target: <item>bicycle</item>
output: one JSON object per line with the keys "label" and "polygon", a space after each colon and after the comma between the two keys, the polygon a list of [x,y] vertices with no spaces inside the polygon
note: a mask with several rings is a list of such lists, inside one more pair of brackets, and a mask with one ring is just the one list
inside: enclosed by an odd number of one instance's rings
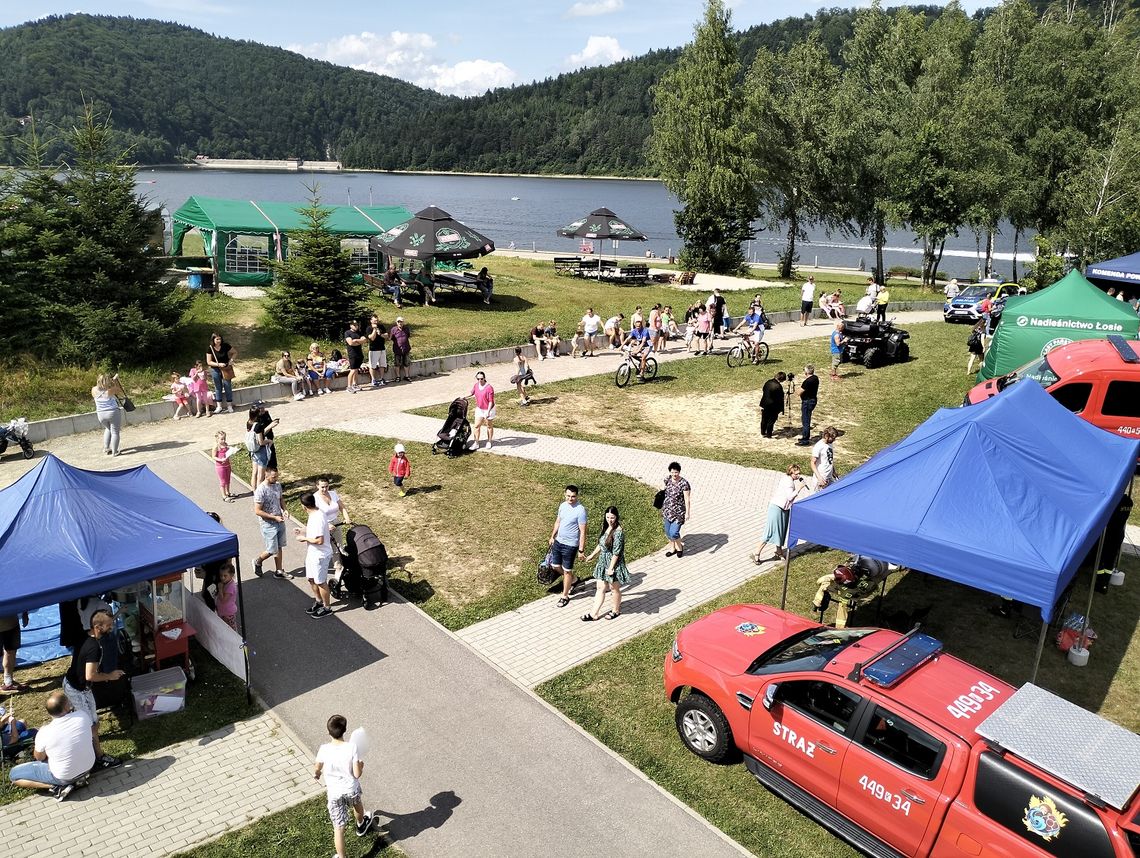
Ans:
{"label": "bicycle", "polygon": [[756,345],[752,343],[750,335],[744,335],[740,341],[729,349],[726,359],[728,367],[733,368],[741,366],[750,359],[753,363],[766,362],[769,355],[769,345],[763,341]]}
{"label": "bicycle", "polygon": [[[620,389],[628,385],[632,377],[637,376],[640,372],[640,357],[632,354],[628,348],[622,348],[624,359],[615,374],[615,382]],[[645,362],[645,371],[640,380],[650,380],[656,377],[658,366],[656,359],[649,355]]]}

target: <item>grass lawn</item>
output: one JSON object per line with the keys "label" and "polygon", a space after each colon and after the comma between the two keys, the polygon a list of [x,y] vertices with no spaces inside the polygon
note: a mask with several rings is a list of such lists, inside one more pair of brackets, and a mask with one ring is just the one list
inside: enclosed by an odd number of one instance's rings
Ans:
{"label": "grass lawn", "polygon": [[[112,714],[101,712],[100,733],[104,752],[121,757],[132,757],[152,752],[166,746],[207,733],[259,713],[262,709],[255,703],[247,703],[244,684],[220,665],[202,648],[192,642],[192,656],[197,678],[187,686],[186,706],[184,710],[128,724]],[[37,727],[49,720],[43,706],[49,693],[61,687],[62,679],[70,663],[67,657],[17,671],[17,679],[32,687],[30,691],[8,696],[0,702],[31,726]],[[13,787],[5,776],[0,782],[0,806],[27,797],[27,791]]]}
{"label": "grass lawn", "polygon": [[[431,455],[429,445],[405,442],[413,470],[407,498],[399,498],[387,471],[395,440],[328,431],[317,431],[284,437],[276,443],[288,510],[303,520],[300,495],[311,490],[318,475],[327,475],[355,521],[369,525],[384,542],[390,557],[390,578],[393,588],[452,631],[517,607],[546,594],[534,579],[537,567],[546,553],[548,537],[566,484],[577,484],[589,515],[589,539],[595,544],[604,508],[612,504],[619,508],[627,535],[627,558],[631,561],[657,550],[664,542],[657,511],[650,504],[655,490],[624,476],[493,455],[473,454],[450,460],[442,455]],[[329,462],[337,463],[331,474]]]}
{"label": "grass lawn", "polygon": [[[493,256],[487,263],[495,280],[495,302],[488,308],[474,295],[442,293],[437,308],[406,305],[400,312],[412,328],[414,359],[524,343],[527,331],[539,321],[557,320],[562,330],[571,334],[588,305],[604,318],[621,311],[629,316],[635,305],[671,304],[680,315],[695,299],[706,297],[708,290],[681,289],[657,284],[623,287],[555,274],[550,262]],[[211,331],[221,332],[237,351],[237,385],[266,382],[282,349],[305,355],[310,339],[282,331],[267,320],[261,299],[237,299],[220,294],[198,295],[177,336],[170,341],[167,359],[136,366],[116,367],[129,393],[140,402],[157,401],[167,390],[167,377],[173,369],[184,375],[195,360],[203,358]],[[99,370],[92,366],[58,366],[16,357],[0,359],[0,371],[6,381],[0,389],[0,419],[22,416],[33,420],[91,410],[90,389]],[[763,288],[765,304],[770,311],[798,308],[799,286],[791,284]],[[860,294],[864,276],[819,274],[818,287]],[[892,297],[897,301],[940,297],[929,290],[923,292],[915,283],[892,282]],[[750,293],[726,294],[731,312],[743,313]],[[376,307],[383,321],[390,325],[398,313],[391,303],[377,300]],[[325,341],[326,356],[334,346],[344,350],[342,342]]]}
{"label": "grass lawn", "polygon": [[[333,851],[332,832],[324,796],[309,799],[298,805],[262,818],[245,828],[227,834],[209,843],[178,854],[173,858],[283,858],[287,856],[310,856],[327,855]],[[349,830],[346,837],[346,854],[351,858],[397,858],[406,854],[395,846],[385,845],[385,838],[369,835],[359,839]]]}
{"label": "grass lawn", "polygon": [[[760,786],[741,764],[712,765],[686,751],[675,731],[674,708],[663,695],[663,663],[677,629],[714,609],[739,602],[779,603],[783,568],[758,577],[736,590],[540,686],[539,694],[755,854],[766,856],[854,856],[855,852]],[[1057,648],[1047,645],[1037,683],[1134,731],[1140,728],[1140,635],[1136,634],[1140,611],[1140,563],[1130,556],[1121,565],[1128,573],[1127,584],[1095,597],[1091,617],[1099,636],[1086,669],[1071,668]],[[986,609],[995,597],[913,572],[891,578],[883,608],[883,622],[894,613],[932,607],[923,629],[943,641],[947,651],[976,664],[1018,687],[1030,677],[1039,623],[1027,618],[1022,625],[990,615]],[[807,617],[817,577],[830,571],[845,555],[834,551],[809,554],[793,560],[788,608]],[[874,604],[856,611],[851,624],[879,624]],[[1079,577],[1072,610],[1084,611],[1088,574]]]}
{"label": "grass lawn", "polygon": [[[758,403],[762,384],[780,370],[796,373],[799,380],[804,364],[814,363],[821,378],[819,403],[813,415],[814,437],[829,423],[841,432],[835,448],[839,471],[849,471],[882,448],[901,439],[939,407],[959,405],[972,382],[965,372],[965,329],[939,322],[911,326],[912,360],[871,370],[844,363],[841,382],[830,381],[826,340],[774,345],[767,364],[728,369],[723,354],[663,364],[655,381],[623,389],[617,388],[611,373],[533,387],[533,405],[521,409],[513,396],[502,395],[495,424],[500,427],[605,442],[783,471],[792,461],[804,466],[810,451],[794,445],[800,428],[799,400],[794,395],[790,413],[778,421],[775,439],[760,437]],[[418,412],[444,418],[447,406],[437,406]],[[542,363],[535,370],[540,382]]]}

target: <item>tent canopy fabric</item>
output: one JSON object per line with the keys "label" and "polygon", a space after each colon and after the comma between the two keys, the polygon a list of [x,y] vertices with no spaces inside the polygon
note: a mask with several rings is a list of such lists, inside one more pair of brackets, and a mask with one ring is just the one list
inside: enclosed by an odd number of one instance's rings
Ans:
{"label": "tent canopy fabric", "polygon": [[184,496],[143,466],[106,473],[75,468],[50,455],[19,480],[0,492],[0,616],[8,616],[45,605],[104,592],[211,561],[237,556],[238,539]]}
{"label": "tent canopy fabric", "polygon": [[1103,282],[1107,285],[1117,285],[1124,284],[1130,287],[1125,291],[1135,296],[1140,290],[1140,252],[1132,254],[1088,265],[1085,274],[1087,278],[1095,283]]}
{"label": "tent canopy fabric", "polygon": [[1075,270],[1051,286],[1028,295],[1009,298],[978,376],[979,381],[1003,375],[1056,348],[1076,340],[1104,338],[1111,333],[1135,340],[1140,322],[1136,313],[1128,304],[1113,299]]}
{"label": "tent canopy fabric", "polygon": [[[221,281],[249,285],[272,282],[268,272],[245,273],[226,269],[225,247],[233,237],[239,235],[268,237],[268,256],[279,258],[284,255],[290,232],[299,232],[307,227],[303,214],[306,204],[286,202],[260,202],[191,196],[172,216],[172,256],[181,256],[186,233],[195,228],[202,233],[206,255],[213,258]],[[411,218],[411,212],[402,206],[321,206],[331,214],[325,226],[330,232],[343,238],[366,238],[380,234]]]}
{"label": "tent canopy fabric", "polygon": [[1140,441],[1107,433],[1072,414],[1036,384],[1019,384],[976,406],[940,410],[908,436],[819,493],[793,505],[788,544],[800,539],[878,558],[1039,607],[1044,620],[1051,620],[1054,605],[1099,537],[1134,472]]}

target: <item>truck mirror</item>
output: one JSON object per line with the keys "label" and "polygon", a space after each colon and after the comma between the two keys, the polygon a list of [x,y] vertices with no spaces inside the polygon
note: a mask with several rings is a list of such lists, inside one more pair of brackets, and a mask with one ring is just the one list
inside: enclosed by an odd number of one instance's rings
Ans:
{"label": "truck mirror", "polygon": [[779,683],[771,683],[765,690],[763,701],[763,705],[766,710],[770,710],[775,701],[777,691],[779,687]]}

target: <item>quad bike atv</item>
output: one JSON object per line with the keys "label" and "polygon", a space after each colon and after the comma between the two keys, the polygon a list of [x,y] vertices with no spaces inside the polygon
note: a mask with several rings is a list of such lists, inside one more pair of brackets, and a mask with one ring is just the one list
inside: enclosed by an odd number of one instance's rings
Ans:
{"label": "quad bike atv", "polygon": [[892,321],[881,323],[863,316],[846,323],[844,333],[848,341],[843,354],[843,360],[861,364],[870,369],[877,368],[889,362],[906,362],[909,358],[908,332],[895,326]]}

